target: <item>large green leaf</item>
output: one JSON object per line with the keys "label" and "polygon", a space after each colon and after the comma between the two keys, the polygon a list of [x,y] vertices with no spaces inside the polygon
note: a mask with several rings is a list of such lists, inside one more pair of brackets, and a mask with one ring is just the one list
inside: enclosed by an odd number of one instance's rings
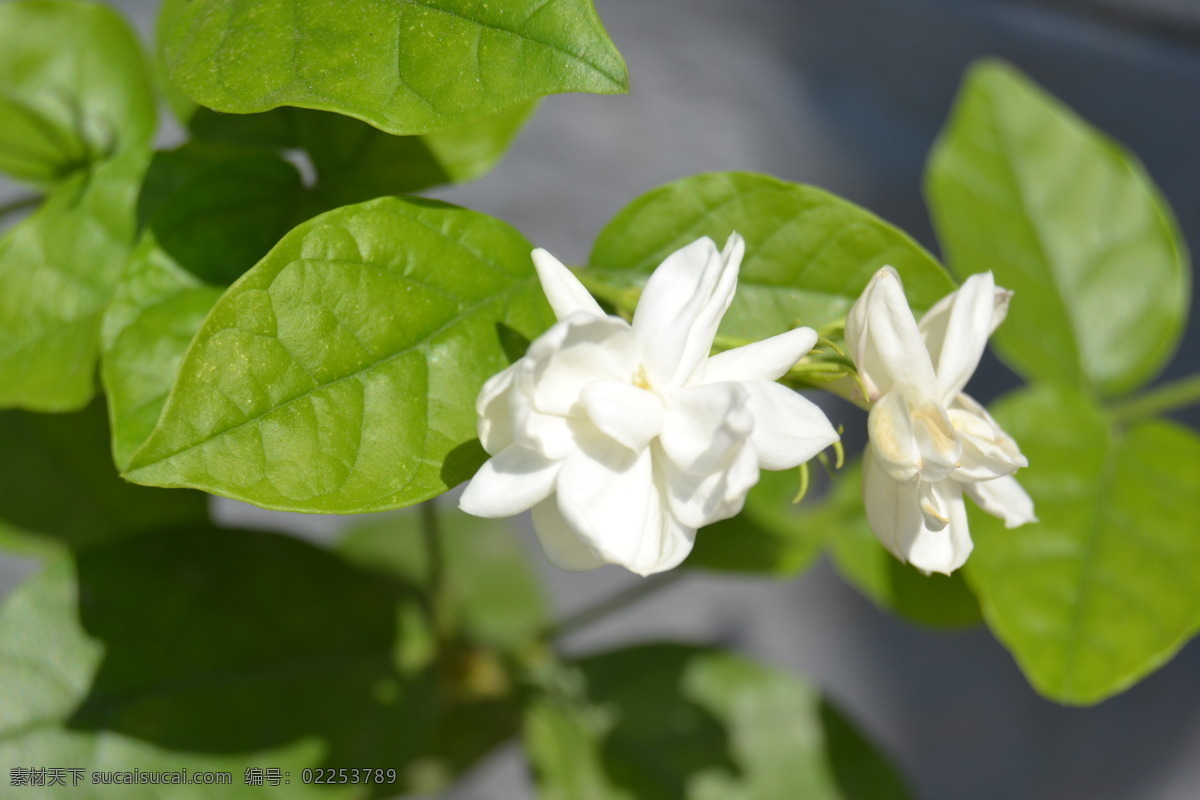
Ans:
{"label": "large green leaf", "polygon": [[1200,436],[1166,421],[1149,421],[1114,429],[1088,400],[1072,391],[1044,386],[1010,395],[995,407],[995,417],[1020,444],[1031,465],[1017,477],[1033,499],[1041,522],[1010,531],[985,513],[971,513],[971,525],[976,548],[965,569],[991,628],[1012,652],[1033,686],[1052,699],[1075,704],[1091,704],[1126,688],[1165,662],[1195,631],[1200,621],[1200,537],[1196,537],[1196,522],[1200,517]]}
{"label": "large green leaf", "polygon": [[136,236],[134,205],[147,156],[135,152],[70,177],[54,190],[43,206],[0,238],[0,408],[17,406],[40,411],[69,411],[84,407],[94,393],[100,321]]}
{"label": "large green leaf", "polygon": [[322,210],[387,195],[411,193],[444,183],[462,183],[477,179],[495,167],[538,105],[529,101],[456,128],[415,136],[393,136],[356,119],[332,113],[286,107],[258,114],[240,115],[219,113],[199,108],[189,122],[194,137],[207,141],[284,148],[302,147],[308,154],[317,176],[310,204]]}
{"label": "large green leaf", "polygon": [[880,543],[871,530],[865,516],[860,465],[856,464],[840,474],[826,502],[831,508],[826,528],[828,544],[834,565],[844,578],[879,606],[914,622],[935,627],[959,627],[977,624],[982,618],[978,602],[966,584],[960,571],[948,576],[936,574],[926,576],[910,565],[901,562]]}
{"label": "large green leaf", "polygon": [[0,464],[0,521],[30,534],[17,540],[64,544],[76,550],[151,530],[194,523],[207,518],[207,499],[197,492],[151,490],[122,481],[114,468],[109,451],[107,426],[103,404],[98,400],[83,412],[64,415],[45,415],[16,411],[0,412],[0,442],[4,443],[4,457]]}
{"label": "large green leaf", "polygon": [[296,170],[273,153],[259,149],[212,147],[191,144],[175,151],[155,154],[137,202],[143,235],[129,260],[102,323],[102,373],[112,419],[114,458],[123,469],[156,424],[186,348],[221,293],[221,288],[249,269],[286,233],[300,214],[303,188]]}
{"label": "large green leaf", "polygon": [[[524,549],[504,522],[471,517],[456,510],[438,515],[437,534],[441,549],[443,590],[449,598],[455,628],[462,637],[484,645],[514,647],[531,640],[546,623],[546,608]],[[399,576],[412,585],[427,586],[431,578],[428,548],[421,530],[422,516],[412,511],[371,521],[349,531],[338,548],[347,561]]]}
{"label": "large green leaf", "polygon": [[746,247],[737,294],[721,325],[720,333],[734,340],[759,340],[803,324],[820,330],[840,323],[873,274],[882,266],[892,264],[903,277],[907,296],[915,308],[925,309],[955,288],[946,273],[930,255],[904,233],[857,206],[821,190],[752,173],[710,173],[690,177],[653,190],[628,205],[599,233],[584,277],[592,285],[607,283],[615,290],[639,286],[668,254],[702,236],[710,236],[720,245],[733,230],[745,237]]}
{"label": "large green leaf", "polygon": [[309,153],[319,178],[315,191],[320,207],[332,207],[386,195],[410,193],[445,183],[464,183],[478,178],[490,171],[501,158],[536,109],[536,102],[527,102],[459,127],[418,136],[392,136],[352,118],[326,113],[296,109],[294,114],[298,143]]}
{"label": "large green leaf", "polygon": [[176,150],[156,153],[147,171],[138,200],[139,226],[152,231],[159,246],[175,261],[207,283],[223,286],[233,282],[265,255],[291,228],[308,217],[301,216],[303,184],[295,167],[273,152],[256,148],[227,147],[191,143]]}
{"label": "large green leaf", "polygon": [[[413,591],[392,579],[349,566],[325,551],[279,535],[199,529],[126,541],[53,565],[12,594],[0,612],[0,681],[6,696],[0,719],[0,757],[6,765],[61,765],[96,770],[230,770],[234,785],[217,790],[180,787],[67,787],[61,797],[141,798],[391,796],[400,791],[430,789],[430,774],[452,775],[480,754],[480,749],[514,733],[515,714],[496,703],[484,706],[460,703],[452,680],[438,674],[429,658],[428,633]],[[317,767],[394,769],[393,781],[380,786],[308,787],[299,770]],[[254,765],[288,771],[291,784],[275,788],[243,785],[245,769]],[[457,742],[439,731],[439,719],[475,725]]]}
{"label": "large green leaf", "polygon": [[16,178],[42,185],[52,184],[90,164],[124,151],[144,149],[149,144],[157,121],[154,99],[140,44],[122,17],[104,4],[63,0],[27,0],[0,4],[0,170]]}
{"label": "large green leaf", "polygon": [[649,645],[588,658],[578,664],[585,683],[582,693],[548,693],[530,706],[526,719],[525,742],[538,779],[539,796],[548,800],[794,800],[889,800],[909,797],[899,777],[849,723],[812,688],[794,676],[730,654],[675,645]]}
{"label": "large green leaf", "polygon": [[431,201],[385,198],[327,213],[296,228],[221,298],[192,342],[157,426],[125,470],[129,479],[150,485],[189,486],[283,510],[348,513],[400,507],[437,495],[469,477],[486,456],[475,438],[475,398],[484,381],[509,363],[502,344],[515,338],[533,339],[554,321],[530,265],[530,244],[512,228],[484,215]]}
{"label": "large green leaf", "polygon": [[1128,390],[1148,380],[1168,359],[1180,336],[1189,296],[1189,271],[1185,246],[1164,200],[1135,156],[1091,127],[1008,65],[987,60],[969,71],[951,119],[931,155],[926,184],[927,196],[948,261],[960,277],[992,269],[999,284],[1016,291],[1016,299],[995,341],[1002,356],[1028,377],[1096,387],[1108,394]]}
{"label": "large green leaf", "polygon": [[265,4],[252,0],[193,0],[178,11],[167,39],[167,60],[174,83],[198,104],[221,111],[249,113],[286,105],[332,111],[352,116],[394,134],[426,133],[460,125],[543,95],[561,92],[620,93],[628,89],[624,62],[607,36],[589,0],[508,0],[489,4],[471,0],[296,0],[287,4]]}
{"label": "large green leaf", "polygon": [[157,422],[185,351],[207,314],[223,292],[220,288],[207,285],[179,265],[163,251],[152,233],[147,233],[134,251],[105,315],[102,332],[103,345],[102,376],[111,416],[113,457],[118,467],[124,469],[135,451],[143,444]]}

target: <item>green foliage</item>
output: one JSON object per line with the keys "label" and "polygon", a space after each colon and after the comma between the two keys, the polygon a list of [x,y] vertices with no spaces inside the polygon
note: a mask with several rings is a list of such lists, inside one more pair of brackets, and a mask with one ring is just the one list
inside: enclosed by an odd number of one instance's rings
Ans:
{"label": "green foliage", "polygon": [[1034,687],[1062,703],[1091,704],[1124,689],[1166,661],[1200,626],[1200,540],[1195,535],[1200,479],[1200,438],[1193,432],[1159,419],[1116,428],[1087,398],[1070,390],[1043,386],[1014,393],[995,407],[996,418],[1020,443],[1031,464],[1018,477],[1033,500],[1041,522],[1010,531],[986,514],[973,513],[970,521],[977,547],[966,567],[968,580],[979,598],[990,627],[1012,652]]}
{"label": "green foliage", "polygon": [[401,3],[386,0],[298,0],[285,6],[246,0],[194,0],[171,8],[171,30],[167,33],[166,58],[173,82],[191,99],[214,110],[239,113],[260,112],[284,105],[332,111],[360,119],[392,134],[419,134],[456,127],[544,95],[560,92],[620,93],[628,89],[624,62],[607,36],[589,0],[513,0],[489,4],[466,0],[423,0]]}
{"label": "green foliage", "polygon": [[736,343],[755,341],[804,324],[823,332],[838,326],[873,274],[886,263],[898,268],[913,307],[927,308],[955,287],[945,272],[931,256],[904,233],[857,206],[821,190],[752,173],[709,173],[686,178],[648,192],[628,205],[600,232],[591,254],[586,279],[610,300],[628,309],[636,295],[621,290],[639,287],[668,254],[701,236],[709,236],[721,245],[733,230],[745,237],[747,246],[734,303],[723,319],[720,333]]}
{"label": "green foliage", "polygon": [[204,284],[190,272],[182,268],[161,249],[152,233],[146,233],[133,253],[105,315],[102,330],[103,349],[102,374],[111,419],[113,459],[121,470],[127,467],[133,454],[147,438],[157,422],[185,351],[207,314],[221,294],[221,289]]}
{"label": "green foliage", "polygon": [[156,126],[154,99],[139,42],[122,17],[104,4],[61,0],[30,0],[0,4],[0,170],[17,179],[48,188],[93,164],[126,152],[147,148]]}
{"label": "green foliage", "polygon": [[319,202],[327,208],[385,195],[409,193],[446,183],[464,183],[481,177],[495,166],[536,109],[536,102],[527,102],[459,127],[418,136],[392,136],[351,118],[321,112],[298,110],[293,112],[299,144],[310,154],[319,179],[316,192]]}
{"label": "green foliage", "polygon": [[20,407],[40,411],[71,411],[84,407],[94,394],[101,318],[135,237],[134,206],[146,156],[133,152],[118,159],[99,163],[91,170],[74,174],[52,191],[44,204],[33,215],[0,236],[0,407]]}
{"label": "green foliage", "polygon": [[129,484],[119,478],[109,453],[107,429],[103,402],[97,401],[80,413],[50,416],[17,411],[0,412],[0,442],[4,443],[4,458],[0,463],[0,528],[6,523],[24,534],[11,533],[9,545],[24,548],[61,545],[81,550],[153,529],[191,524],[207,519],[207,499],[199,493],[187,491],[156,491]]}
{"label": "green foliage", "polygon": [[554,320],[533,274],[529,244],[515,230],[490,217],[432,201],[386,198],[329,212],[296,228],[219,300],[191,344],[157,426],[131,460],[124,474],[139,484],[194,487],[276,509],[344,513],[396,508],[435,496],[469,477],[485,457],[475,437],[474,400],[484,381],[509,363],[503,344],[514,337],[529,341]]}
{"label": "green foliage", "polygon": [[[398,791],[429,789],[431,773],[450,776],[514,730],[516,716],[499,700],[467,699],[430,659],[411,658],[429,637],[413,591],[399,582],[348,565],[320,549],[283,537],[255,532],[196,529],[124,541],[53,564],[14,593],[0,611],[0,681],[6,690],[5,714],[0,719],[0,756],[6,764],[63,764],[92,770],[215,769],[233,771],[234,787],[222,787],[220,797],[390,796]],[[380,787],[306,788],[299,778],[302,767],[394,767],[398,782]],[[62,797],[179,798],[196,796],[194,787],[67,787]],[[290,772],[291,785],[278,788],[242,786],[246,766],[275,766]],[[471,724],[470,735],[449,738],[439,727],[444,720]]]}
{"label": "green foliage", "polygon": [[550,800],[584,798],[634,800],[791,800],[795,798],[854,800],[889,800],[909,797],[899,777],[849,723],[813,689],[793,676],[730,654],[677,645],[648,645],[587,658],[576,664],[584,685],[573,690],[546,694],[531,705],[526,715],[525,742],[537,776],[540,797]]}
{"label": "green foliage", "polygon": [[1186,249],[1166,204],[1136,158],[1090,126],[1006,64],[984,61],[969,72],[950,121],[930,158],[926,192],[949,263],[960,276],[992,269],[999,284],[1017,292],[1007,320],[997,333],[996,344],[1004,358],[1027,377],[1116,393],[1135,388],[1153,375],[1169,357],[1181,334],[1190,292]]}
{"label": "green foliage", "polygon": [[[547,93],[626,91],[626,69],[588,0],[292,0],[165,0],[160,21],[159,86],[194,138],[176,151],[150,153],[156,115],[150,78],[135,34],[102,3],[30,0],[0,3],[0,170],[47,193],[41,208],[0,238],[0,406],[75,414],[0,413],[0,544],[47,557],[47,565],[0,606],[0,763],[73,765],[89,770],[229,770],[235,778],[221,797],[356,797],[437,792],[489,750],[523,731],[542,798],[638,800],[905,799],[903,781],[847,719],[798,678],[726,652],[653,644],[556,664],[544,602],[518,541],[499,523],[432,511],[376,518],[350,532],[332,552],[276,535],[210,528],[203,494],[133,486],[191,487],[281,510],[349,514],[414,505],[459,484],[483,462],[473,405],[481,387],[553,322],[522,235],[499,220],[437,202],[387,196],[476,179],[494,166]],[[881,607],[923,624],[958,627],[985,618],[1041,693],[1066,703],[1089,704],[1122,690],[1165,661],[1200,627],[1200,542],[1193,534],[1200,491],[1200,436],[1165,421],[1129,421],[1161,408],[1161,397],[1104,410],[1093,395],[1126,392],[1149,380],[1171,354],[1186,318],[1188,261],[1169,210],[1136,160],[1006,66],[988,62],[974,69],[930,162],[927,190],[946,253],[961,276],[989,269],[1018,296],[997,340],[1004,356],[1036,384],[1005,399],[994,412],[1032,462],[1019,476],[1043,521],[1012,531],[972,510],[976,550],[963,575],[927,578],[887,554],[867,528],[857,467],[841,471],[824,499],[794,506],[797,472],[764,473],[740,516],[701,531],[688,566],[791,577],[828,549],[839,572]],[[630,314],[649,274],[670,253],[699,237],[742,233],[749,248],[715,347],[723,350],[806,324],[827,338],[785,381],[849,387],[854,369],[839,346],[845,314],[879,266],[897,267],[913,308],[923,311],[954,288],[942,266],[907,235],[853,204],[814,188],[747,173],[711,173],[679,180],[636,199],[602,230],[581,279],[618,312]],[[387,786],[310,787],[298,778],[306,766],[395,768]],[[185,800],[205,793],[190,788],[85,786],[44,796]],[[243,786],[242,771],[259,763],[292,773],[279,788]],[[108,403],[93,399],[98,354]]]}
{"label": "green foliage", "polygon": [[[547,611],[537,581],[525,557],[524,549],[504,522],[470,517],[456,511],[439,516],[438,540],[441,551],[444,586],[440,588],[449,596],[453,626],[463,638],[488,646],[515,647],[532,639],[547,624]],[[343,539],[338,550],[349,561],[368,569],[387,571],[416,586],[427,586],[432,581],[427,543],[422,537],[420,516],[412,511],[380,518],[354,528]]]}
{"label": "green foliage", "polygon": [[151,231],[159,247],[177,263],[208,284],[223,286],[233,282],[268,252],[291,228],[308,217],[301,215],[303,184],[296,168],[272,152],[258,149],[215,146],[192,142],[176,150],[156,153],[147,171],[138,200],[139,229]]}
{"label": "green foliage", "polygon": [[93,396],[100,318],[134,239],[134,202],[156,121],[153,94],[139,43],[122,18],[104,5],[51,0],[0,4],[0,169],[49,191],[45,202],[33,215],[0,236],[0,406],[59,412],[82,409]]}
{"label": "green foliage", "polygon": [[241,115],[222,114],[201,108],[191,117],[189,126],[197,139],[219,143],[305,149],[317,175],[308,204],[317,211],[387,195],[411,193],[444,183],[465,183],[483,176],[495,166],[537,108],[536,102],[527,102],[454,128],[422,135],[393,136],[358,120],[326,112],[292,108],[281,108],[259,114]]}
{"label": "green foliage", "polygon": [[123,470],[156,424],[186,349],[224,287],[245,272],[269,250],[300,216],[303,187],[294,168],[273,153],[258,149],[189,144],[175,151],[156,153],[148,170],[137,202],[142,238],[131,255],[105,315],[102,327],[102,376],[109,399],[115,462]]}

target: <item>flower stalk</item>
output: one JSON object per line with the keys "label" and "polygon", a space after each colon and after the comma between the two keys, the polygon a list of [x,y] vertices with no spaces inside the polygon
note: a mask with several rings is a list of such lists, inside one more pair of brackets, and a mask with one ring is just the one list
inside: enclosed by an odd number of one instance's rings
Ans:
{"label": "flower stalk", "polygon": [[1112,406],[1110,411],[1114,419],[1120,422],[1131,422],[1200,403],[1200,373],[1162,385]]}
{"label": "flower stalk", "polygon": [[447,581],[445,559],[437,508],[435,500],[431,499],[420,504],[421,530],[427,563],[425,592],[428,620],[438,642],[443,643],[452,638],[452,623]]}

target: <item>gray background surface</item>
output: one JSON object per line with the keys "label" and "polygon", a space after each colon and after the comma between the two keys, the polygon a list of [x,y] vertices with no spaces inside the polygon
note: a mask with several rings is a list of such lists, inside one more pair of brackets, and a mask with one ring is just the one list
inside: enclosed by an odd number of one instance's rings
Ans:
{"label": "gray background surface", "polygon": [[[864,205],[935,247],[919,187],[924,158],[947,112],[963,68],[972,58],[991,54],[1009,59],[1086,117],[1138,152],[1174,207],[1194,252],[1200,251],[1200,14],[1195,0],[1002,2],[991,0],[597,0],[597,8],[629,64],[633,91],[627,97],[551,97],[496,172],[474,184],[436,193],[446,199],[501,217],[567,262],[582,262],[598,229],[629,200],[661,183],[706,170],[755,170],[824,187]],[[1200,645],[1189,645],[1168,665],[1128,692],[1092,709],[1063,708],[1039,698],[986,629],[944,634],[920,629],[877,611],[823,564],[788,583],[695,574],[638,607],[572,635],[565,644],[572,653],[661,638],[717,643],[806,675],[850,711],[896,760],[920,797],[930,800],[1193,800],[1200,797]],[[526,537],[557,610],[568,614],[637,580],[615,567],[575,576],[551,569]],[[517,748],[507,748],[479,765],[451,795],[458,800],[531,797],[526,769]],[[333,536],[338,519],[278,515],[218,500],[219,519],[289,529],[321,541]],[[1195,371],[1200,350],[1200,326],[1193,322],[1168,376]],[[1013,380],[1005,368],[991,361],[971,392],[987,400]],[[156,1],[118,1],[146,36],[152,30]],[[0,595],[36,566],[32,562],[0,557]],[[16,195],[15,188],[0,181],[0,203]],[[1200,424],[1195,412],[1180,417]]]}

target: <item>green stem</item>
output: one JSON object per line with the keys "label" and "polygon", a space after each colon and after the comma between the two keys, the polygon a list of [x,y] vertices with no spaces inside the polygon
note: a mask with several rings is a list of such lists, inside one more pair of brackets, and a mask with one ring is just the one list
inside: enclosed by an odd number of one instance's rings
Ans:
{"label": "green stem", "polygon": [[1111,409],[1112,416],[1119,421],[1132,421],[1150,416],[1156,415],[1200,402],[1200,373],[1180,380],[1157,387],[1124,402],[1114,405]]}
{"label": "green stem", "polygon": [[602,618],[621,610],[676,583],[687,574],[683,569],[677,569],[670,572],[648,578],[591,606],[568,616],[543,630],[541,638],[548,640],[559,638]]}
{"label": "green stem", "polygon": [[18,198],[0,206],[0,218],[24,209],[33,207],[42,201],[42,197],[38,195],[29,195],[29,196]]}
{"label": "green stem", "polygon": [[450,613],[445,576],[445,562],[438,515],[435,501],[431,499],[420,504],[421,528],[427,559],[427,573],[425,590],[431,624],[439,641],[444,641],[450,638]]}

